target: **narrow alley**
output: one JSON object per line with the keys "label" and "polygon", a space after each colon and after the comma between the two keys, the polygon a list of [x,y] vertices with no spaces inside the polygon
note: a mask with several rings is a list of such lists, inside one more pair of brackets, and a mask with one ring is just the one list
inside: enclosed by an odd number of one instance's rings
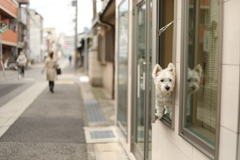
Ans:
{"label": "narrow alley", "polygon": [[91,88],[88,82],[88,78],[72,66],[69,66],[68,61],[60,59],[59,63],[63,71],[62,75],[58,76],[58,80],[55,85],[54,93],[51,93],[48,88],[48,83],[45,79],[45,74],[41,74],[42,64],[37,64],[30,67],[26,72],[25,77],[18,80],[15,72],[9,71],[5,77],[2,76],[0,80],[0,88],[6,92],[1,92],[0,99],[0,160],[12,159],[21,160],[51,160],[61,159],[78,160],[89,160],[120,159],[118,160],[128,159],[117,139],[114,124],[114,118],[106,114],[114,114],[113,102],[101,88]]}

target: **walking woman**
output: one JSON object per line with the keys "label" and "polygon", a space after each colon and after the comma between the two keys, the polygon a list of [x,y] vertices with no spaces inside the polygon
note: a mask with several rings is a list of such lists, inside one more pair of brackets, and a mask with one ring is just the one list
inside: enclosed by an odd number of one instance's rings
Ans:
{"label": "walking woman", "polygon": [[24,68],[27,61],[26,57],[23,52],[24,51],[21,51],[16,61],[18,65],[19,68],[20,66],[21,71],[20,73],[23,77],[24,75]]}
{"label": "walking woman", "polygon": [[51,51],[49,54],[49,58],[48,56],[45,60],[45,64],[44,67],[42,71],[43,74],[45,69],[47,70],[46,73],[46,77],[49,82],[49,88],[52,93],[54,93],[54,81],[57,80],[57,75],[56,70],[58,63],[57,65],[57,60],[53,58],[54,53]]}

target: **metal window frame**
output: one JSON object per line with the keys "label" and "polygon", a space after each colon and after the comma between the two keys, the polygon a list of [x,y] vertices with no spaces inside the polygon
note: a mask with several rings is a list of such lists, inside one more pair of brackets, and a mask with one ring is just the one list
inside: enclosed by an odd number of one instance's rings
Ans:
{"label": "metal window frame", "polygon": [[[176,51],[177,47],[176,46],[177,28],[177,2],[176,0],[172,0],[174,1],[173,11],[173,21],[174,19],[173,28],[172,53],[172,62],[175,66],[176,68]],[[169,119],[168,117],[164,118],[164,116],[160,121],[162,122],[168,127],[171,129],[174,129],[175,124],[175,95],[176,89],[174,89],[173,94],[172,103],[173,101],[172,112],[172,118],[171,123],[169,123]],[[159,56],[158,58],[157,53],[159,53],[159,50],[160,36],[156,36],[155,38],[154,36],[153,43],[152,67],[153,69],[156,63],[157,65],[157,59],[159,59]],[[159,7],[160,5],[158,0],[156,1],[155,2],[155,8],[153,8],[153,13],[156,13],[156,16],[154,17],[155,22],[153,23],[153,27],[156,26],[156,30],[153,30],[153,34],[157,35],[157,32],[160,28],[159,20],[159,16],[157,16],[161,13],[159,13],[160,9]],[[154,82],[152,82],[152,100],[152,104],[155,104],[155,101],[156,99],[154,95],[156,95],[156,88]],[[152,123],[155,123],[156,120],[155,115],[155,105],[152,108]]]}
{"label": "metal window frame", "polygon": [[218,92],[217,99],[218,97],[217,103],[216,128],[215,149],[210,148],[207,144],[195,137],[189,132],[186,130],[184,130],[183,122],[184,100],[184,94],[183,96],[184,90],[184,74],[186,74],[184,71],[184,62],[185,40],[185,31],[183,28],[185,28],[186,20],[186,0],[182,1],[182,11],[181,15],[182,19],[182,23],[181,28],[182,28],[181,32],[181,53],[182,53],[180,57],[180,74],[181,72],[180,81],[180,91],[179,120],[179,136],[180,136],[184,139],[190,143],[204,154],[210,158],[213,159],[218,159],[219,153],[219,144],[220,132],[220,128],[221,98],[221,88],[222,62],[222,53],[223,33],[223,4],[223,0],[219,0],[219,30],[219,50],[218,71]]}

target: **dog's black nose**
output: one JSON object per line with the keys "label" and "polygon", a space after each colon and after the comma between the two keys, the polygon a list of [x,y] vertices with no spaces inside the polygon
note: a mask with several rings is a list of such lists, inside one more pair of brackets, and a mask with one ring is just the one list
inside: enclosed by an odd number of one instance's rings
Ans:
{"label": "dog's black nose", "polygon": [[168,90],[171,88],[168,86],[166,86],[165,89]]}
{"label": "dog's black nose", "polygon": [[195,86],[192,86],[192,90],[195,90]]}

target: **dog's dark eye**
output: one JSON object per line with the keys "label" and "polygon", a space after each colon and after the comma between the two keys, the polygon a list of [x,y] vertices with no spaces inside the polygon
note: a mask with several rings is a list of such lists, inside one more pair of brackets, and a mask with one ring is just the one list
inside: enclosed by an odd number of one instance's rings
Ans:
{"label": "dog's dark eye", "polygon": [[170,83],[172,80],[173,79],[169,79]]}
{"label": "dog's dark eye", "polygon": [[190,79],[186,80],[189,82],[192,80]]}
{"label": "dog's dark eye", "polygon": [[162,82],[164,82],[163,78],[161,81]]}

